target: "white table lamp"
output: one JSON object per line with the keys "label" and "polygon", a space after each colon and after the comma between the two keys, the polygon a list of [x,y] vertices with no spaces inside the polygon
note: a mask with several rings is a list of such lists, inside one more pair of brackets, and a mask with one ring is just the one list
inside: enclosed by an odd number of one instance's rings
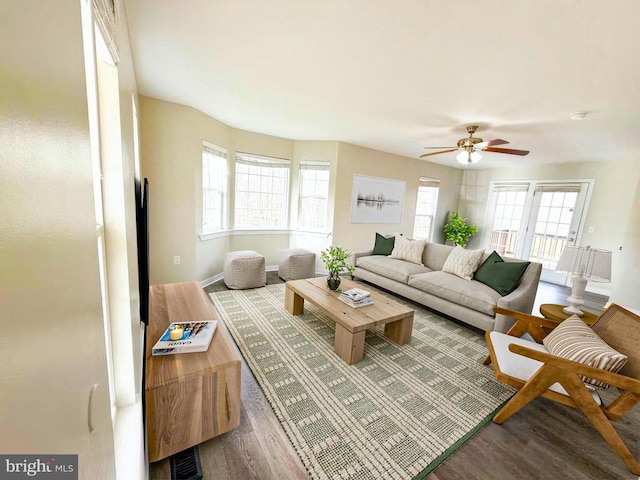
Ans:
{"label": "white table lamp", "polygon": [[562,310],[568,314],[582,316],[583,314],[579,307],[584,304],[583,295],[588,281],[607,282],[611,281],[611,272],[612,252],[607,250],[598,249],[594,249],[589,246],[582,247],[578,246],[565,246],[561,256],[555,271],[572,277],[572,290],[571,294],[567,299],[569,305]]}

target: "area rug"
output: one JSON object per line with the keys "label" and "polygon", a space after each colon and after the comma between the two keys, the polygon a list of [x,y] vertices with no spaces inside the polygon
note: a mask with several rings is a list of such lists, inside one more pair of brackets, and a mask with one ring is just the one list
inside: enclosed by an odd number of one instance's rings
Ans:
{"label": "area rug", "polygon": [[309,302],[305,302],[305,313],[295,317],[284,309],[284,283],[252,290],[234,290],[210,294],[216,308],[228,328],[311,478],[318,479],[423,479],[491,419],[496,410],[510,398],[514,390],[494,380],[492,369],[481,364],[488,351],[482,333],[470,329],[392,296],[416,310],[411,343],[400,347],[383,337],[383,326],[367,331],[364,360],[350,367],[333,352],[335,323]]}

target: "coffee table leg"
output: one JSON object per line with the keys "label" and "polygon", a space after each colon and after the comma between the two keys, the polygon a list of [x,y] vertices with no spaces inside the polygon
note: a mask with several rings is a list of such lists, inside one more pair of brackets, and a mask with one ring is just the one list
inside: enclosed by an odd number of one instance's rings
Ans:
{"label": "coffee table leg", "polygon": [[340,325],[336,324],[335,342],[334,349],[335,353],[343,359],[347,364],[351,365],[360,361],[363,359],[365,338],[366,331],[363,331],[352,333]]}
{"label": "coffee table leg", "polygon": [[411,316],[397,321],[385,324],[384,335],[399,345],[403,345],[409,343],[411,339],[413,322],[413,312]]}
{"label": "coffee table leg", "polygon": [[296,293],[292,290],[288,288],[285,288],[285,307],[288,312],[294,315],[298,315],[304,313],[304,298]]}

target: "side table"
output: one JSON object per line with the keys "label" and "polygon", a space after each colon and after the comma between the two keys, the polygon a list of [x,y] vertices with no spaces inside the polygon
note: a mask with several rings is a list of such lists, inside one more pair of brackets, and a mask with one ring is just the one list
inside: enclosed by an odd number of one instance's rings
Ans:
{"label": "side table", "polygon": [[[542,316],[550,320],[561,322],[567,318],[571,316],[563,311],[564,305],[554,304],[542,304],[540,307],[540,312]],[[582,317],[580,317],[587,325],[591,326],[598,320],[599,316],[593,313],[587,311],[583,311],[584,313]]]}

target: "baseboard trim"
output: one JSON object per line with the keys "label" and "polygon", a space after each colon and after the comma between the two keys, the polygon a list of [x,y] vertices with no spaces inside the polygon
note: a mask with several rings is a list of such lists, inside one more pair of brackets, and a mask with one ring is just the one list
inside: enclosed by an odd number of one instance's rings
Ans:
{"label": "baseboard trim", "polygon": [[[214,283],[223,279],[225,274],[222,272],[215,275],[209,277],[199,282],[201,287],[204,288]],[[278,271],[279,267],[278,265],[267,265],[264,270],[270,272],[274,271]]]}

